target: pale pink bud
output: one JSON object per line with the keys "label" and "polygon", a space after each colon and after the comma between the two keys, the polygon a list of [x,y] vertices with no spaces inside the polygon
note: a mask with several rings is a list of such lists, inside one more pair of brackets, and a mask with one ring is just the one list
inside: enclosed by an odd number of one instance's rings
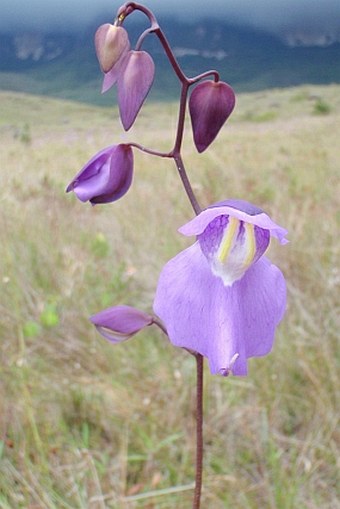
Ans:
{"label": "pale pink bud", "polygon": [[118,100],[120,115],[123,126],[126,131],[130,129],[152,85],[154,79],[155,67],[152,57],[144,51],[130,51],[124,59],[124,64],[117,81]]}
{"label": "pale pink bud", "polygon": [[95,47],[98,60],[101,68],[104,73],[109,72],[119,60],[129,49],[130,45],[127,31],[122,27],[112,25],[107,23],[100,26],[97,30],[95,36]]}

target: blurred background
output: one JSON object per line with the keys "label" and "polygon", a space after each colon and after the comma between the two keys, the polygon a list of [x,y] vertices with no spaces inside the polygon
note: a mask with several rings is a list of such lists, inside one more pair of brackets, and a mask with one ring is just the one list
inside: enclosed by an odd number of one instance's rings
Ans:
{"label": "blurred background", "polygon": [[[105,307],[125,303],[150,311],[159,273],[164,263],[191,243],[175,232],[193,215],[171,162],[135,152],[135,178],[129,193],[117,203],[93,207],[65,194],[66,185],[96,152],[113,143],[135,141],[157,150],[170,150],[176,133],[179,85],[156,40],[150,36],[144,45],[156,62],[156,80],[132,130],[124,134],[118,115],[114,90],[100,94],[102,77],[94,54],[93,37],[98,25],[113,21],[119,2],[96,1],[2,0],[0,11],[0,290],[0,509],[170,509],[191,507],[194,451],[195,369],[192,356],[172,347],[158,331],[148,330],[124,344],[113,347],[94,331],[87,318]],[[289,231],[290,244],[282,247],[273,242],[268,255],[286,276],[289,296],[287,314],[277,332],[274,350],[268,357],[251,360],[248,378],[205,376],[205,453],[202,509],[335,509],[339,508],[339,311],[340,53],[340,4],[338,0],[239,0],[202,2],[149,0],[146,5],[153,9],[184,71],[190,76],[215,67],[237,93],[237,108],[211,147],[201,155],[194,149],[189,118],[184,136],[183,155],[192,184],[202,206],[227,198],[239,198],[254,202]],[[148,22],[138,12],[124,22],[133,44]]]}

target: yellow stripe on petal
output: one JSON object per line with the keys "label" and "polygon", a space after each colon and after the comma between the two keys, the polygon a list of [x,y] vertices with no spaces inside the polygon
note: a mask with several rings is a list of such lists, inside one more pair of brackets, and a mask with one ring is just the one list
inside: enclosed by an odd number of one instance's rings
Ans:
{"label": "yellow stripe on petal", "polygon": [[240,222],[237,218],[231,217],[229,215],[229,221],[221,244],[219,249],[218,256],[218,260],[222,263],[224,263],[228,256],[233,245],[233,241],[238,231],[239,226]]}
{"label": "yellow stripe on petal", "polygon": [[248,267],[252,262],[255,256],[256,250],[256,244],[254,226],[253,224],[246,223],[244,224],[246,231],[247,256],[244,261],[244,262],[245,267]]}

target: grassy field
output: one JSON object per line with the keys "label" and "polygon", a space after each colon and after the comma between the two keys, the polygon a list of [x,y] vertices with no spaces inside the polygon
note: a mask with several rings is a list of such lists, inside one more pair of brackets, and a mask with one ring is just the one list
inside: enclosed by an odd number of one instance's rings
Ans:
{"label": "grassy field", "polygon": [[[90,156],[109,144],[131,139],[161,150],[171,146],[177,111],[175,104],[147,104],[131,133],[123,134],[115,107],[104,109],[44,98],[1,92],[0,283],[0,509],[190,509],[192,496],[195,369],[193,359],[185,352],[171,347],[157,331],[149,330],[123,345],[113,347],[94,331],[87,317],[109,305],[126,303],[150,310],[160,268],[171,257],[190,243],[175,230],[193,215],[171,162],[136,153],[134,184],[125,198],[117,203],[93,208],[64,193],[65,187]],[[289,284],[288,312],[278,331],[274,350],[269,357],[251,360],[248,378],[205,377],[205,471],[202,509],[339,509],[336,487],[339,464],[339,304],[340,86],[304,87],[239,96],[236,111],[211,148],[201,156],[194,151],[188,129],[183,157],[202,206],[230,197],[249,199],[266,210],[274,220],[289,230],[290,245],[282,247],[272,242],[270,258],[283,270]]]}

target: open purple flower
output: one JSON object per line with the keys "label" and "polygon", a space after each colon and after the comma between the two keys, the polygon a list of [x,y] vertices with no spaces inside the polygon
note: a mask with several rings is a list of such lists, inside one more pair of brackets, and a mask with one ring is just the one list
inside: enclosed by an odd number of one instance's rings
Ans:
{"label": "open purple flower", "polygon": [[89,201],[93,204],[113,202],[119,199],[127,192],[131,185],[133,173],[133,153],[129,144],[120,144],[110,146],[97,153],[82,169],[75,177],[68,186],[66,192],[74,191],[79,200],[84,202]]}
{"label": "open purple flower", "polygon": [[161,272],[154,303],[154,311],[165,324],[170,340],[173,344],[199,353],[208,358],[211,372],[215,374],[227,375],[231,372],[235,375],[247,375],[247,358],[268,354],[272,347],[276,327],[282,318],[286,307],[286,287],[284,278],[280,270],[263,255],[269,244],[271,235],[275,237],[283,244],[287,242],[285,238],[287,231],[275,224],[261,209],[240,200],[229,200],[217,204],[205,210],[178,231],[187,236],[197,235],[197,242],[168,262]]}

